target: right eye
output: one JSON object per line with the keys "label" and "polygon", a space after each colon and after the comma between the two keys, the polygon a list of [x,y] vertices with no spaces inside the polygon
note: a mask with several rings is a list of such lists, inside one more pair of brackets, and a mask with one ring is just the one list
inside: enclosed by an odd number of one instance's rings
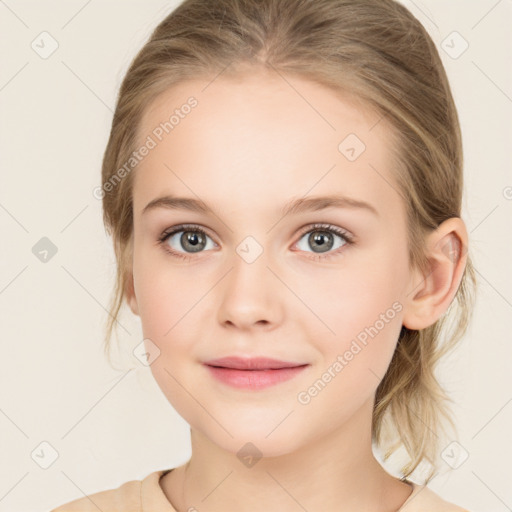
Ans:
{"label": "right eye", "polygon": [[[212,240],[214,248],[216,245],[206,232],[200,227],[196,225],[180,225],[166,230],[159,238],[159,242],[167,252],[174,256],[186,259],[190,259],[189,254],[201,252],[205,249],[212,248],[207,246],[208,239]],[[179,245],[186,251],[184,253],[180,250]]]}

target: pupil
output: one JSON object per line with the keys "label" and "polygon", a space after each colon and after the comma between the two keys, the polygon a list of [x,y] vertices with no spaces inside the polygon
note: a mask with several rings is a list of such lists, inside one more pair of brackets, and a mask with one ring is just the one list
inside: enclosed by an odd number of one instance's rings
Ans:
{"label": "pupil", "polygon": [[310,237],[314,243],[312,245],[318,244],[317,246],[322,250],[318,252],[323,252],[327,251],[331,248],[332,244],[333,243],[326,242],[324,238],[330,236],[330,234],[325,232],[320,232],[320,234],[319,235],[317,231],[317,234],[311,235],[311,237]]}
{"label": "pupil", "polygon": [[183,247],[187,248],[193,252],[197,252],[202,248],[200,243],[204,243],[203,237],[201,233],[191,232],[193,231],[189,231],[183,233],[181,237],[182,245]]}
{"label": "pupil", "polygon": [[322,235],[318,235],[315,237],[315,241],[318,242],[322,243],[324,237],[323,233]]}

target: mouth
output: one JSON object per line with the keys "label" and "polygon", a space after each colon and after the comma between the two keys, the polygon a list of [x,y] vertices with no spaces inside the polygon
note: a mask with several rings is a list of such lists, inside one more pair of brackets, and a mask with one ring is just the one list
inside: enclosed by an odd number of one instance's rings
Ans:
{"label": "mouth", "polygon": [[289,368],[293,368],[303,366],[308,363],[300,363],[286,361],[265,357],[253,357],[247,358],[235,356],[226,357],[207,361],[204,363],[209,366],[222,368],[242,370],[275,370]]}
{"label": "mouth", "polygon": [[222,383],[232,387],[257,390],[266,388],[289,380],[301,373],[310,364],[306,363],[298,363],[262,357],[252,358],[229,357],[208,361],[204,364],[214,378]]}

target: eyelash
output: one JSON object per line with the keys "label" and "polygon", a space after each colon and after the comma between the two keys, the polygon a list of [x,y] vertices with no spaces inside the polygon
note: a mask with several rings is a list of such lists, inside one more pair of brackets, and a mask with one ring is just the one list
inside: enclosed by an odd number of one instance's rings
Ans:
{"label": "eyelash", "polygon": [[[325,253],[325,255],[317,254],[307,257],[312,260],[317,261],[327,260],[332,257],[337,256],[344,247],[352,245],[354,241],[353,237],[346,231],[333,225],[317,223],[305,227],[300,233],[299,240],[306,234],[313,231],[320,231],[329,232],[339,236],[346,243],[334,251]],[[184,231],[196,232],[211,238],[206,231],[197,225],[191,224],[181,224],[163,232],[158,239],[158,243],[173,257],[177,257],[186,261],[192,259],[191,255],[175,251],[168,246],[166,242],[172,235]]]}

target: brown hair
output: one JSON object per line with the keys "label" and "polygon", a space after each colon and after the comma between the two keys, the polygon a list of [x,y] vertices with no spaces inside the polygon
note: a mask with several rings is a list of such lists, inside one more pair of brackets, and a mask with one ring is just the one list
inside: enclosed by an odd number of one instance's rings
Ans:
{"label": "brown hair", "polygon": [[[295,75],[328,87],[378,113],[391,128],[389,132],[397,188],[407,207],[409,262],[427,274],[429,269],[424,246],[425,236],[448,218],[461,216],[463,173],[462,143],[458,117],[446,74],[436,47],[424,27],[405,7],[393,0],[185,0],[159,24],[131,64],[120,88],[109,140],[104,155],[102,170],[104,222],[108,233],[112,235],[117,263],[116,285],[112,297],[104,348],[108,351],[113,328],[124,300],[130,276],[133,226],[132,195],[133,173],[128,173],[113,186],[106,187],[119,173],[136,147],[141,115],[158,95],[177,84],[191,79],[240,76],[240,69],[271,69],[282,74]],[[410,475],[423,460],[433,467],[425,482],[430,481],[437,468],[441,439],[438,435],[445,419],[455,430],[447,400],[451,401],[433,373],[438,360],[455,346],[465,333],[473,305],[476,283],[474,269],[469,255],[457,293],[446,314],[430,327],[417,331],[403,327],[390,365],[376,392],[371,435],[378,446],[387,445],[384,461],[403,444],[410,461],[400,469],[405,477]]]}

